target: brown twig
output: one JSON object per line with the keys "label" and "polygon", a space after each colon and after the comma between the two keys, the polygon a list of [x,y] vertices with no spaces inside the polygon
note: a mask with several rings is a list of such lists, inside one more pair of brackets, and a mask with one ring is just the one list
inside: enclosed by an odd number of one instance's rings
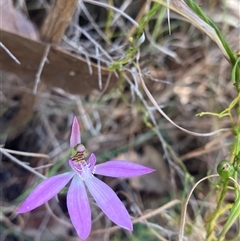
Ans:
{"label": "brown twig", "polygon": [[57,45],[58,44],[59,44],[67,28],[76,8],[78,1],[79,0],[67,0],[69,1],[61,0],[56,0],[54,4],[52,6],[44,22],[40,32],[41,38],[43,41]]}

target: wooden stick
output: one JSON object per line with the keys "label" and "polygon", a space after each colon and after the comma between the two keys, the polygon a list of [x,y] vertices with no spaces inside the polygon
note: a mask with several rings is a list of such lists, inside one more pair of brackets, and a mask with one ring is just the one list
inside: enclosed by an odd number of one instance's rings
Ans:
{"label": "wooden stick", "polygon": [[78,1],[79,0],[56,0],[52,6],[44,22],[40,32],[41,39],[45,42],[57,45],[59,44],[67,28],[76,8]]}

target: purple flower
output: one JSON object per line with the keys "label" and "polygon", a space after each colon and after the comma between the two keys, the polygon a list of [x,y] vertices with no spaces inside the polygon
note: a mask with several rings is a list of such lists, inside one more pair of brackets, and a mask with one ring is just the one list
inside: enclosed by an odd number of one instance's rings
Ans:
{"label": "purple flower", "polygon": [[67,195],[67,206],[70,218],[74,227],[76,230],[78,235],[81,239],[85,239],[89,236],[91,229],[91,213],[90,206],[85,186],[86,186],[100,208],[108,217],[114,223],[128,230],[133,230],[131,219],[125,207],[112,189],[93,175],[96,174],[113,177],[132,177],[142,175],[153,172],[153,169],[138,164],[125,161],[115,160],[96,165],[96,158],[94,154],[90,155],[89,159],[86,162],[84,158],[85,147],[79,143],[81,143],[80,130],[78,122],[75,116],[73,123],[70,141],[70,145],[73,149],[73,154],[69,160],[69,164],[72,169],[72,171],[50,177],[45,180],[36,187],[21,205],[17,212],[18,213],[24,213],[32,210],[38,207],[48,201],[60,192],[65,185],[72,179]]}

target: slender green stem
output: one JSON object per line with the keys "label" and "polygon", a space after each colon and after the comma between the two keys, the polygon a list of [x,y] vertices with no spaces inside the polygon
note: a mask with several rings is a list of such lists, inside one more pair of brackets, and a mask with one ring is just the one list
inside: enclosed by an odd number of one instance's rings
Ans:
{"label": "slender green stem", "polygon": [[212,238],[215,225],[216,227],[216,222],[220,215],[222,215],[222,207],[225,195],[226,195],[229,179],[224,179],[222,183],[222,188],[219,199],[217,205],[216,210],[209,216],[207,222],[208,220],[207,229],[207,241],[213,240],[212,239]]}

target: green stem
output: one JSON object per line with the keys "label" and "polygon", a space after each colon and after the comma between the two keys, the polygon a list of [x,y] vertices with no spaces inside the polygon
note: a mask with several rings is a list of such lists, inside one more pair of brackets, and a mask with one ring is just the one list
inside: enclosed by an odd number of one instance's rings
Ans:
{"label": "green stem", "polygon": [[225,236],[228,231],[236,220],[240,217],[240,195],[238,195],[238,197],[234,203],[231,209],[230,214],[218,238],[218,241],[222,241],[225,240]]}
{"label": "green stem", "polygon": [[209,224],[207,226],[207,241],[213,240],[212,239],[214,228],[215,226],[216,228],[216,222],[218,218],[222,213],[221,209],[224,199],[225,196],[227,191],[227,187],[228,185],[229,179],[225,179],[224,181],[223,179],[222,189],[218,203],[216,209],[210,216],[208,220]]}

